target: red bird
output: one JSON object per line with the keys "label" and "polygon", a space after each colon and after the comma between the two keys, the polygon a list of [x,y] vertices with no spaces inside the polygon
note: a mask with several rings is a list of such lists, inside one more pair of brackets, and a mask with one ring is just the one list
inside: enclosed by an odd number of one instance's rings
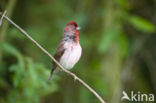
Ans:
{"label": "red bird", "polygon": [[[73,66],[77,63],[80,58],[82,50],[82,49],[79,43],[79,30],[80,28],[75,21],[69,21],[64,28],[63,35],[63,37],[58,46],[56,50],[55,56],[54,57],[64,68],[69,70],[69,69],[73,68]],[[55,62],[53,62],[53,65],[49,79],[50,81],[52,78],[53,73],[57,66]]]}

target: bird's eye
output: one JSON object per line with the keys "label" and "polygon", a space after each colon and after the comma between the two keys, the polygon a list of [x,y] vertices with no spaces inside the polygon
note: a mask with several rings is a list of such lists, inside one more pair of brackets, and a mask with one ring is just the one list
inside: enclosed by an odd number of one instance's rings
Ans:
{"label": "bird's eye", "polygon": [[74,30],[75,29],[78,27],[74,26]]}

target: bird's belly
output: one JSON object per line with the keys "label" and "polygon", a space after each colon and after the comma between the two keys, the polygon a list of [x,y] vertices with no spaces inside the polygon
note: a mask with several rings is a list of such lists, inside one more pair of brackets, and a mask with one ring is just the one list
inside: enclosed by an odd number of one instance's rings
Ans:
{"label": "bird's belly", "polygon": [[67,48],[66,49],[63,55],[60,60],[60,64],[65,68],[67,69],[71,69],[78,61],[81,55],[81,49],[80,45],[75,45],[77,46],[71,46]]}

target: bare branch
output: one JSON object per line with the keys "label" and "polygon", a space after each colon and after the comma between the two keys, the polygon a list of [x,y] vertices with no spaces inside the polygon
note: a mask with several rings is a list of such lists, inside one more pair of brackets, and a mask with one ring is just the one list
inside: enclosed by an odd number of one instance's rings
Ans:
{"label": "bare branch", "polygon": [[0,27],[2,24],[3,19],[7,12],[6,9],[2,15],[1,19],[0,20]]}
{"label": "bare branch", "polygon": [[[57,65],[60,69],[69,75],[71,75],[74,79],[78,81],[85,87],[93,94],[95,95],[98,100],[102,103],[106,103],[105,102],[99,94],[94,90],[86,83],[81,79],[73,73],[64,68],[60,65],[58,61],[56,61],[54,57],[46,50],[37,42],[27,33],[20,27],[10,19],[8,17],[4,15],[3,17],[13,25],[23,34],[29,39],[40,49],[46,54],[48,55],[46,56],[49,56],[51,60],[53,60]],[[1,13],[0,13],[1,16],[3,14]]]}

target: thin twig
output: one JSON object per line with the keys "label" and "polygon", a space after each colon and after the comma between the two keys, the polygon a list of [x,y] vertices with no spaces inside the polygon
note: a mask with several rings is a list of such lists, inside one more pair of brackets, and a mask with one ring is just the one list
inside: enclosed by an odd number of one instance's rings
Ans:
{"label": "thin twig", "polygon": [[6,9],[2,15],[1,19],[0,20],[0,27],[2,24],[3,19],[7,12]]}
{"label": "thin twig", "polygon": [[63,71],[69,75],[70,75],[76,80],[77,80],[85,87],[92,93],[94,94],[101,103],[105,103],[105,102],[99,94],[94,90],[86,83],[81,79],[73,73],[64,68],[60,65],[58,61],[56,61],[54,57],[46,50],[37,42],[27,33],[20,27],[16,24],[10,19],[6,16],[3,17],[18,29],[18,30],[28,38],[38,47],[46,54],[52,59],[50,60],[52,60],[57,64],[60,69],[62,69],[62,71]]}

